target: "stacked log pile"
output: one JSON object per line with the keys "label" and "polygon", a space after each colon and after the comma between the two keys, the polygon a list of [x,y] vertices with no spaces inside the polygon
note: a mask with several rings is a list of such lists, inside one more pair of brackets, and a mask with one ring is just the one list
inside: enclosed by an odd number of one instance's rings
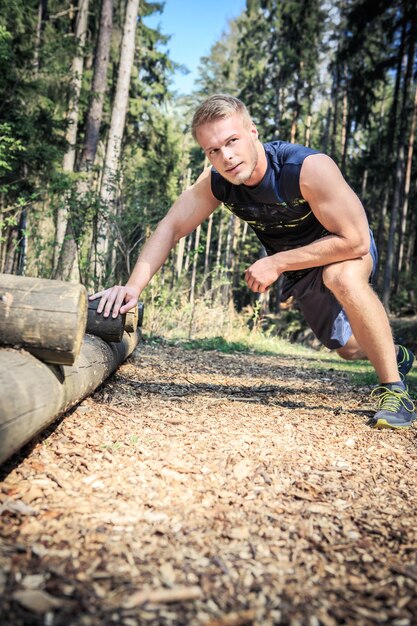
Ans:
{"label": "stacked log pile", "polygon": [[96,312],[98,301],[88,301],[86,289],[81,285],[52,280],[38,279],[0,274],[0,464],[4,461],[71,407],[93,392],[134,350],[138,341],[138,324],[141,320],[143,310],[141,305],[128,314],[105,318]]}

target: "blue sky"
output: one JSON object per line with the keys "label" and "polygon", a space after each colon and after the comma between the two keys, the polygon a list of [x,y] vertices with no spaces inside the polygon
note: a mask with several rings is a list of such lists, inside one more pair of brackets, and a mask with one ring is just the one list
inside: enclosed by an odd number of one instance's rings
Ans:
{"label": "blue sky", "polygon": [[180,93],[188,94],[193,88],[193,83],[197,75],[197,68],[201,57],[208,54],[212,45],[216,42],[227,28],[228,19],[237,17],[244,9],[246,5],[246,0],[166,0],[163,12],[145,19],[145,23],[151,27],[159,26],[159,30],[164,34],[172,36],[167,45],[170,58],[174,61],[186,66],[191,72],[187,75],[175,74],[173,86]]}

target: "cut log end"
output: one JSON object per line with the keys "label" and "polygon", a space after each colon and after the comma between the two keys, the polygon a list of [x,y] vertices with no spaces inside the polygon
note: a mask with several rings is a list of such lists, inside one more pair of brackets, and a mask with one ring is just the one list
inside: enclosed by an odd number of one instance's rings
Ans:
{"label": "cut log end", "polygon": [[34,278],[4,274],[0,274],[0,343],[33,351],[40,357],[51,362],[61,364],[72,364],[79,353],[85,331],[87,318],[87,294],[84,286],[80,284],[68,283],[62,281]]}

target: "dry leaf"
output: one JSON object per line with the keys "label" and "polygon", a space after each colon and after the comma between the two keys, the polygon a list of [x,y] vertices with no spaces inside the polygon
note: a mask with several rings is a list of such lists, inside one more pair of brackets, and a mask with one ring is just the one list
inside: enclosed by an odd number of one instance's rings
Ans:
{"label": "dry leaf", "polygon": [[55,609],[63,607],[67,602],[54,597],[44,591],[38,590],[21,590],[14,593],[12,598],[27,609],[36,613],[42,614]]}

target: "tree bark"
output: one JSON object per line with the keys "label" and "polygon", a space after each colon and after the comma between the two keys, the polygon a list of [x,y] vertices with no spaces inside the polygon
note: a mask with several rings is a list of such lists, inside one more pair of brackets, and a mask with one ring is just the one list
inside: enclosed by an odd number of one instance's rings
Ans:
{"label": "tree bark", "polygon": [[234,252],[233,248],[235,228],[235,223],[236,219],[235,215],[231,212],[229,219],[226,242],[225,254],[224,258],[225,260],[224,264],[226,271],[226,280],[222,290],[223,294],[222,300],[224,306],[229,306],[232,295],[232,291],[233,271],[232,272],[233,264]]}
{"label": "tree bark", "polygon": [[[103,112],[104,97],[107,89],[107,77],[111,42],[113,5],[113,0],[102,0],[99,31],[94,63],[94,68],[92,86],[92,92],[86,124],[84,146],[78,169],[87,172],[87,176],[79,181],[77,185],[77,194],[83,196],[91,190],[93,185],[92,173],[91,171],[95,161]],[[76,263],[78,250],[72,222],[69,218],[67,221],[65,235],[61,248],[58,262],[54,277],[60,279],[67,280],[74,275],[74,264]]]}
{"label": "tree bark", "polygon": [[330,145],[330,150],[331,154],[334,159],[338,160],[336,144],[338,123],[339,107],[340,76],[340,70],[339,65],[336,65],[333,73],[332,86],[332,101],[333,115],[331,136]]}
{"label": "tree bark", "polygon": [[[408,243],[406,256],[405,263],[405,275],[407,280],[410,280],[413,274],[413,266],[414,252],[417,248],[417,212],[413,211],[411,215],[409,227],[409,231],[410,235],[408,239]],[[415,190],[417,192],[417,184]]]}
{"label": "tree bark", "polygon": [[92,91],[89,109],[87,117],[84,147],[81,157],[79,171],[90,170],[94,163],[98,144],[100,128],[102,120],[103,112],[104,97],[107,90],[107,78],[113,22],[113,0],[102,0],[100,19],[99,32],[94,62],[94,66],[92,86]]}
{"label": "tree bark", "polygon": [[38,7],[38,19],[36,29],[35,41],[34,56],[34,73],[35,77],[38,75],[40,67],[40,52],[42,40],[42,34],[45,26],[45,22],[47,18],[47,8],[48,0],[39,0]]}
{"label": "tree bark", "polygon": [[213,214],[211,214],[208,221],[206,239],[205,257],[204,270],[204,275],[207,276],[210,270],[210,260],[211,242],[212,232],[213,218]]}
{"label": "tree bark", "polygon": [[414,147],[415,133],[417,110],[417,85],[416,83],[411,124],[409,136],[406,167],[404,187],[404,200],[402,209],[399,238],[398,255],[395,271],[395,291],[398,292],[400,274],[402,270],[405,250],[405,241],[407,226],[407,218],[408,214],[412,167]]}
{"label": "tree bark", "polygon": [[412,35],[409,39],[406,68],[404,75],[402,93],[402,101],[397,156],[395,169],[394,188],[391,212],[390,225],[383,288],[382,301],[387,311],[389,311],[391,291],[391,283],[394,271],[395,247],[395,240],[400,210],[405,177],[405,146],[409,116],[409,108],[408,104],[410,83],[412,78],[414,62],[416,28],[413,20],[412,31]]}
{"label": "tree bark", "polygon": [[195,235],[194,236],[195,231],[191,233],[186,237],[187,241],[186,252],[184,264],[184,273],[187,274],[189,269],[191,254],[192,243]]}
{"label": "tree bark", "polygon": [[194,255],[193,259],[191,279],[190,292],[190,303],[192,307],[194,307],[195,299],[195,290],[197,269],[198,255],[199,249],[199,245],[201,230],[201,223],[197,228],[195,232]]}
{"label": "tree bark", "polygon": [[215,269],[216,283],[216,290],[219,294],[220,290],[220,283],[222,276],[221,256],[223,241],[224,222],[224,218],[223,211],[220,211],[219,214],[218,235],[217,239],[216,262]]}
{"label": "tree bark", "polygon": [[[177,245],[176,262],[176,275],[178,281],[181,276],[183,268],[186,237],[182,237],[179,241]],[[191,184],[191,168],[189,167],[186,172],[186,176],[184,177],[182,187],[182,191],[185,191]]]}
{"label": "tree bark", "polygon": [[178,281],[181,277],[183,266],[184,260],[185,242],[186,238],[184,237],[179,240],[177,247],[176,264],[176,273],[177,279]]}
{"label": "tree bark", "polygon": [[[78,12],[76,22],[75,36],[78,47],[78,52],[74,57],[72,62],[71,69],[72,82],[71,87],[72,91],[68,106],[66,139],[68,146],[63,161],[63,172],[74,172],[78,126],[79,108],[79,102],[82,82],[84,62],[84,51],[85,47],[88,17],[89,0],[79,0]],[[59,208],[57,215],[55,246],[55,261],[54,265],[56,266],[64,239],[68,217],[68,207],[63,202],[63,206]]]}
{"label": "tree bark", "polygon": [[98,284],[102,284],[105,274],[105,263],[108,250],[109,221],[115,214],[115,201],[116,197],[118,169],[121,152],[125,121],[128,108],[130,80],[135,50],[135,38],[138,15],[139,0],[127,0],[126,10],[122,41],[116,90],[113,105],[102,180],[100,193],[101,209],[106,214],[101,216],[98,222],[97,237],[97,253],[100,262],[97,280]]}

